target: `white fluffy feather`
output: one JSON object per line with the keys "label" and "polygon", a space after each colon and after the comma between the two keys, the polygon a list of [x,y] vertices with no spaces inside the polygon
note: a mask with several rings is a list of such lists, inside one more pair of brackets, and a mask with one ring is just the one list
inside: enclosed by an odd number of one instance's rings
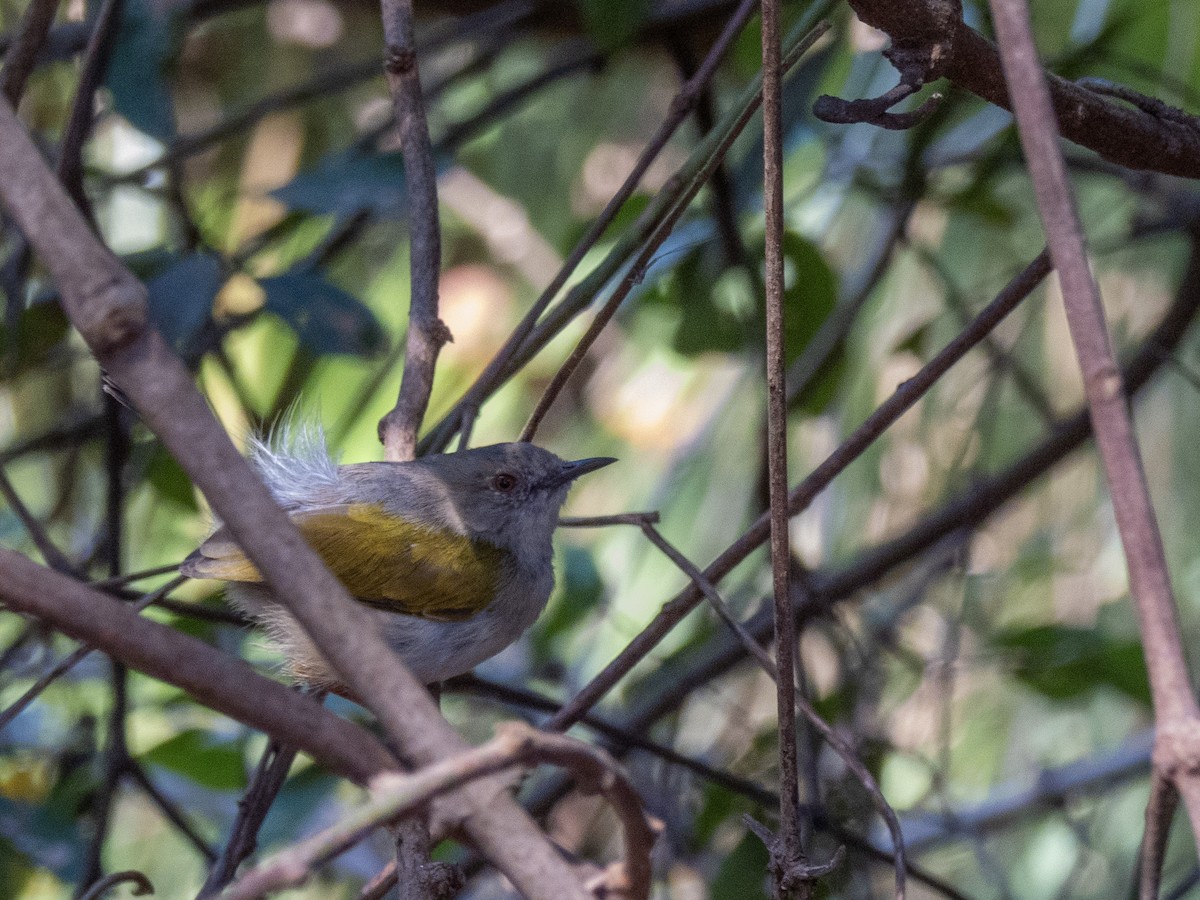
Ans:
{"label": "white fluffy feather", "polygon": [[277,502],[287,510],[307,505],[315,494],[325,488],[334,489],[339,483],[338,466],[339,460],[329,454],[324,431],[318,423],[289,414],[265,436],[253,435],[248,438],[249,457]]}

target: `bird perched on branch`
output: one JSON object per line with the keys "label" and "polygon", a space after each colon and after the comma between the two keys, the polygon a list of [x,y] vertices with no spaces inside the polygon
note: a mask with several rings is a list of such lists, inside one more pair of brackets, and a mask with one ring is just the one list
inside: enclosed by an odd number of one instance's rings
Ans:
{"label": "bird perched on branch", "polygon": [[[404,462],[373,462],[341,466],[329,456],[320,430],[285,426],[273,441],[253,440],[251,458],[271,492],[310,545],[355,599],[371,607],[386,640],[421,681],[429,685],[465,672],[504,649],[530,627],[546,605],[554,584],[551,541],[560,509],[575,478],[616,461],[608,457],[566,461],[530,443],[507,443]],[[189,578],[225,580],[232,603],[262,624],[284,654],[291,676],[315,686],[337,690],[339,680],[301,626],[271,592],[259,572],[223,526],[184,561],[179,570]]]}

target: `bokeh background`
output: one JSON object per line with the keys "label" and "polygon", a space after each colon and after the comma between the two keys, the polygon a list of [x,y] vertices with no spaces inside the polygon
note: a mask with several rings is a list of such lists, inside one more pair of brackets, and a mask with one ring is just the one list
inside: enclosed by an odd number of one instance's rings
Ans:
{"label": "bokeh background", "polygon": [[[343,461],[381,459],[375,424],[396,398],[409,295],[403,175],[381,71],[379,10],[367,2],[126,0],[85,156],[87,193],[103,238],[148,283],[153,313],[237,443],[288,413],[321,423]],[[958,893],[914,882],[912,897],[1081,898],[1126,896],[1134,883],[1147,781],[1151,708],[1118,539],[1093,450],[1087,445],[1044,469],[1000,509],[903,558],[804,619],[800,647],[807,693],[874,772],[903,822],[915,863]],[[937,113],[909,132],[819,123],[810,111],[817,95],[874,96],[896,83],[879,36],[837,4],[824,4],[833,29],[786,82],[788,359],[805,383],[789,413],[792,482],[805,475],[1041,250],[1042,235],[1009,115],[951,87]],[[427,425],[434,426],[481,371],[619,185],[730,10],[725,3],[578,0],[575,4],[418,3],[422,74],[439,167],[443,238],[442,315],[455,337],[441,356]],[[542,425],[538,441],[563,456],[616,455],[622,461],[579,484],[565,511],[572,516],[658,509],[664,535],[701,566],[736,539],[765,506],[760,119],[755,118]],[[106,755],[119,722],[139,774],[121,778],[99,854],[106,869],[141,869],[165,898],[194,896],[207,871],[203,848],[221,845],[265,738],[196,705],[175,689],[130,672],[126,710],[115,717],[112,667],[97,653],[59,679],[0,734],[0,895],[22,899],[70,897],[95,850]],[[211,526],[204,500],[148,431],[102,393],[100,372],[58,309],[53,285],[7,222],[0,236],[0,463],[23,501],[69,561],[99,579],[116,545],[123,572],[171,564],[189,553]],[[1048,283],[792,522],[793,551],[817,593],[1029,453],[1081,407],[1082,391],[1056,286]],[[739,815],[770,819],[776,776],[773,686],[751,662],[696,669],[730,638],[704,606],[686,619],[596,712],[696,764],[581,727],[577,732],[622,753],[664,834],[655,853],[660,897],[734,899],[764,896],[766,853]],[[687,580],[635,527],[559,531],[556,595],[532,632],[443,699],[445,714],[477,743],[504,717],[545,715],[497,689],[502,684],[564,701],[616,654]],[[1116,347],[1130,357],[1198,276],[1186,277],[1200,206],[1190,183],[1116,168],[1074,145],[1066,149]],[[1055,74],[1116,80],[1190,111],[1200,110],[1200,26],[1189,0],[1039,0],[1032,8],[1040,53]],[[1200,516],[1200,352],[1190,331],[1175,349],[1150,352],[1157,373],[1136,401],[1137,422],[1190,649],[1200,631],[1200,564],[1194,524]],[[821,860],[852,837],[848,862],[820,888],[824,897],[888,897],[891,869],[862,850],[890,844],[865,795],[835,756],[802,726],[805,801],[814,808],[813,855]],[[712,86],[573,280],[600,265],[759,69],[757,22],[735,44]],[[94,7],[70,0],[20,110],[51,154],[69,110]],[[361,793],[301,758],[266,822],[259,847],[275,849],[335,820]],[[479,412],[472,444],[511,440],[588,320],[585,312],[527,363]],[[277,673],[278,656],[254,633],[224,620],[211,584],[190,583],[172,595],[187,607],[146,613]],[[73,648],[72,641],[0,609],[0,709]],[[620,852],[615,821],[598,800],[569,792],[548,814],[551,833],[573,852],[605,860]],[[383,836],[341,857],[295,897],[354,897],[392,852]],[[720,586],[743,620],[769,606],[770,573],[761,550]],[[1170,896],[1200,896],[1193,845],[1181,822],[1166,861]],[[13,504],[0,502],[0,543],[41,558]],[[123,435],[119,530],[111,515],[113,428]],[[12,36],[25,4],[0,0],[0,35]],[[480,871],[465,896],[502,896],[497,878]],[[966,2],[967,23],[990,34],[985,4]],[[809,3],[786,4],[788,22],[813,13]],[[548,782],[534,779],[525,793],[544,799]],[[339,712],[366,720],[361,708],[334,700]]]}

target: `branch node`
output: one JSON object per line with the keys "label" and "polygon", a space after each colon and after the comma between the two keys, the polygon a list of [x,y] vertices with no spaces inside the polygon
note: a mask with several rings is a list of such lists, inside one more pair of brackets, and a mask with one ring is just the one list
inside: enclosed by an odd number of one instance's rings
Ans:
{"label": "branch node", "polygon": [[416,71],[417,65],[416,51],[411,47],[402,47],[389,45],[385,50],[384,67],[387,74],[394,76],[406,76]]}
{"label": "branch node", "polygon": [[816,881],[829,875],[840,866],[845,856],[845,846],[840,846],[826,863],[809,864],[802,859],[788,859],[783,840],[750,816],[743,814],[742,819],[750,831],[763,842],[769,853],[769,871],[775,883],[781,891],[789,894],[804,884]]}
{"label": "branch node", "polygon": [[1180,719],[1175,719],[1162,723],[1157,726],[1152,756],[1154,768],[1169,780],[1173,781],[1179,776],[1200,774],[1200,720],[1193,715]]}
{"label": "branch node", "polygon": [[149,318],[144,287],[138,282],[121,278],[114,278],[84,292],[84,302],[80,304],[78,329],[98,356],[118,350],[130,342],[145,330]]}

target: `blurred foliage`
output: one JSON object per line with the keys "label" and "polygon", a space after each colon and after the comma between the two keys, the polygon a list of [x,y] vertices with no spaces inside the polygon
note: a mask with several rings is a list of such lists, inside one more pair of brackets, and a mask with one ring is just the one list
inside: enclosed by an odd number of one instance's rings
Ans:
{"label": "blurred foliage", "polygon": [[[375,424],[395,399],[407,309],[408,269],[404,179],[384,83],[372,68],[381,44],[377,6],[316,0],[192,4],[126,0],[85,161],[96,227],[148,286],[152,319],[188,364],[235,442],[292,407],[323,423],[343,460],[379,459]],[[948,814],[962,823],[915,846],[915,862],[969,898],[1103,898],[1126,895],[1133,881],[1147,781],[1138,742],[1153,719],[1118,538],[1092,451],[1073,453],[970,534],[957,534],[807,624],[800,644],[806,685],[818,709],[854,744],[908,824]],[[808,472],[1041,249],[1042,236],[1008,116],[953,88],[937,113],[909,132],[821,125],[809,112],[815,95],[875,96],[896,82],[877,37],[834,6],[832,36],[787,81],[787,360],[801,367],[817,363],[790,416],[793,482]],[[443,352],[427,425],[434,426],[481,371],[617,187],[670,106],[683,66],[702,58],[727,10],[674,23],[671,3],[581,0],[495,25],[455,15],[483,4],[424,5],[422,66],[441,181],[444,248],[442,315],[456,338]],[[665,536],[701,566],[730,544],[763,509],[761,144],[756,121],[734,146],[717,189],[702,192],[546,421],[538,441],[566,456],[610,454],[623,459],[573,492],[569,515],[659,509]],[[1028,452],[1082,397],[1056,290],[1040,290],[792,523],[796,559],[819,583]],[[736,780],[776,790],[774,696],[764,677],[744,661],[670,694],[680,674],[725,636],[706,609],[685,619],[598,711],[619,723],[662,695],[676,698],[635,733],[736,778],[718,783],[639,748],[625,758],[652,812],[668,825],[656,854],[661,897],[765,897],[766,849],[744,828],[742,812],[772,823],[774,811]],[[0,464],[48,535],[73,563],[97,579],[106,575],[108,470],[100,374],[57,306],[55,288],[12,230],[0,231]],[[110,666],[89,656],[0,732],[0,896],[70,897],[93,844],[113,726]],[[206,844],[223,842],[263,739],[134,672],[123,726],[132,759],[154,786],[158,800],[130,776],[119,781],[101,858],[106,869],[141,868],[165,898],[194,896],[207,868],[201,852],[164,815],[163,802],[184,816]],[[479,669],[486,678],[565,700],[606,664],[687,580],[633,528],[560,532],[557,594],[526,639]],[[1190,185],[1115,171],[1073,146],[1067,151],[1118,349],[1133,352],[1166,311],[1187,263]],[[1054,72],[1114,79],[1195,112],[1200,109],[1200,42],[1188,0],[1056,0],[1032,4],[1039,45]],[[1200,564],[1190,526],[1200,514],[1198,347],[1190,336],[1136,406],[1188,646],[1200,646]],[[123,469],[121,563],[126,572],[176,562],[204,538],[210,515],[181,468],[131,415],[120,413],[132,447]],[[824,860],[841,841],[825,825],[888,846],[868,801],[833,754],[805,735],[805,802],[820,809],[811,855]],[[333,821],[360,794],[302,758],[265,823],[259,846],[268,852]],[[574,320],[483,407],[471,442],[511,440],[583,326]],[[67,638],[0,612],[0,709],[73,648]],[[702,137],[695,118],[682,127],[580,270],[577,282],[616,248]],[[78,56],[43,63],[31,81],[21,113],[47,147],[59,138],[77,80]],[[556,835],[573,851],[602,860],[618,853],[614,821],[573,796],[552,817]],[[296,897],[350,897],[389,857],[383,838],[344,854]],[[238,627],[159,609],[146,613],[277,673],[275,651]],[[736,42],[707,99],[718,118],[758,70],[759,34],[753,23]],[[888,897],[891,869],[850,846],[850,862],[821,887],[822,897]],[[723,595],[743,619],[763,609],[771,580],[761,551],[721,583]],[[477,694],[449,693],[443,707],[473,741],[515,709]],[[989,814],[1053,766],[1077,788],[992,819]],[[600,49],[602,66],[577,68],[499,111],[491,104],[557,65]],[[1168,886],[1195,875],[1190,836],[1177,827],[1166,861]],[[15,509],[0,504],[0,543],[40,557]],[[173,596],[209,611],[224,608],[208,585],[189,583]],[[0,34],[12,34],[24,3],[0,0]],[[845,319],[848,326],[817,360],[815,335]],[[967,0],[967,23],[988,33],[986,3]],[[95,13],[93,3],[65,6],[59,29]],[[484,873],[466,895],[497,896],[502,889]]]}

